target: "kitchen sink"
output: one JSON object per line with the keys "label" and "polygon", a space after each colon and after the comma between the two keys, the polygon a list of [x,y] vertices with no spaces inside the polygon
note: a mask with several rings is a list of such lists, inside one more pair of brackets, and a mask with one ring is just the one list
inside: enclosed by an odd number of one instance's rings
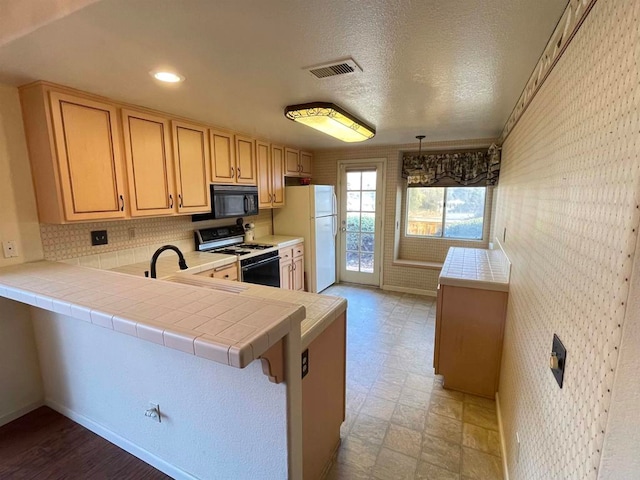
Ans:
{"label": "kitchen sink", "polygon": [[183,284],[231,293],[240,293],[250,288],[239,283],[236,285],[230,284],[230,282],[221,280],[184,275],[175,275],[163,279],[175,283]]}

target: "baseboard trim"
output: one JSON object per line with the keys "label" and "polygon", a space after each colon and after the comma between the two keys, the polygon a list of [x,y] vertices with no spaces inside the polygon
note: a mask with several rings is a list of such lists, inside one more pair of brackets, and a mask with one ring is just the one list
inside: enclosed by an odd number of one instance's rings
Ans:
{"label": "baseboard trim", "polygon": [[50,399],[45,399],[44,404],[103,438],[119,447],[169,476],[177,480],[197,480],[197,478],[151,453],[90,419],[67,408]]}
{"label": "baseboard trim", "polygon": [[32,411],[44,405],[44,401],[40,400],[39,401],[31,403],[16,410],[0,417],[0,427],[15,420]]}
{"label": "baseboard trim", "polygon": [[499,429],[499,433],[501,446],[502,460],[504,476],[504,480],[509,480],[509,475],[507,459],[506,443],[504,434],[504,430],[501,411],[499,396],[497,391],[495,395],[497,416]]}
{"label": "baseboard trim", "polygon": [[427,290],[405,287],[389,285],[383,285],[380,287],[384,290],[405,293],[434,297],[438,296],[437,295],[436,291]]}

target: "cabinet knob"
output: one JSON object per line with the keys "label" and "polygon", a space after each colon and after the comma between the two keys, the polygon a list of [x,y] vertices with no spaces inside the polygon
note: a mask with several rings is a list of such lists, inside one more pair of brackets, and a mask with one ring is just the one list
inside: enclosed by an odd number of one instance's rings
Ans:
{"label": "cabinet knob", "polygon": [[238,179],[241,178],[241,171],[239,167],[237,169],[237,177]]}
{"label": "cabinet knob", "polygon": [[231,178],[233,178],[235,173],[234,172],[234,167],[231,167]]}
{"label": "cabinet knob", "polygon": [[172,209],[174,205],[173,197],[170,193],[169,198],[170,204],[169,208],[171,208]]}
{"label": "cabinet knob", "polygon": [[121,204],[120,211],[124,211],[125,204],[124,201],[123,195],[119,195],[120,202]]}
{"label": "cabinet knob", "polygon": [[179,203],[179,208],[182,208],[183,204],[182,199],[182,195],[180,194],[178,195]]}

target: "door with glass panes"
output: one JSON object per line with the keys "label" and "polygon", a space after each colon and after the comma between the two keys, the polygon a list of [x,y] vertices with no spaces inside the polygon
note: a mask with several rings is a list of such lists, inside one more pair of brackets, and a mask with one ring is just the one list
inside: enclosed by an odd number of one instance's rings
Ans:
{"label": "door with glass panes", "polygon": [[380,285],[381,247],[382,178],[383,166],[382,162],[373,162],[369,164],[353,164],[346,162],[339,162],[340,213],[339,246],[339,260],[340,280],[344,282],[374,285]]}

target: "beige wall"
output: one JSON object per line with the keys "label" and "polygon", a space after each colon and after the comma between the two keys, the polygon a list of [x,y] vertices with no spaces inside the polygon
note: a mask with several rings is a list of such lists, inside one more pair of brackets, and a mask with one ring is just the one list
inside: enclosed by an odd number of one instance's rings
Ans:
{"label": "beige wall", "polygon": [[[20,257],[7,259],[0,253],[0,267],[42,258],[42,251],[29,164],[17,89],[0,84],[0,241],[16,240]],[[36,352],[29,307],[0,297],[0,425],[16,418],[42,401],[42,387]]]}
{"label": "beige wall", "polygon": [[0,267],[8,265],[42,258],[42,250],[33,187],[19,100],[17,88],[0,85],[0,241],[16,240],[20,257],[7,259],[0,253]]}
{"label": "beige wall", "polygon": [[[640,102],[639,52],[640,3],[635,0],[599,0],[503,146],[501,176],[496,192],[495,233],[507,229],[505,249],[513,264],[499,393],[501,402],[510,479],[597,478],[604,443],[610,444],[609,411],[629,412],[629,394],[622,395],[628,404],[617,403],[617,389],[627,384],[637,402],[640,392],[637,369],[617,368],[623,328],[633,340],[621,344],[627,365],[631,356],[638,365],[637,334],[638,310],[628,310],[629,289],[639,223],[640,144],[638,106]],[[557,333],[569,352],[563,389],[558,387],[548,367],[553,333]],[[624,446],[637,457],[640,440],[640,416],[628,417],[627,436],[618,438],[607,451]],[[610,462],[605,462],[606,478],[640,478],[640,471],[620,470]],[[517,459],[516,432],[520,438],[520,453]]]}
{"label": "beige wall", "polygon": [[[483,242],[469,242],[440,239],[406,238],[401,234],[402,228],[399,223],[396,231],[396,221],[400,222],[404,208],[402,200],[406,182],[401,176],[401,152],[417,150],[418,144],[408,144],[382,147],[356,147],[327,150],[318,150],[314,152],[314,170],[313,183],[337,185],[337,162],[343,160],[386,158],[387,162],[386,181],[386,202],[383,208],[384,221],[383,280],[384,287],[418,290],[418,291],[434,293],[437,288],[439,269],[412,268],[393,265],[396,232],[400,240],[397,245],[398,255],[402,259],[432,262],[444,262],[449,246],[469,246],[486,248],[488,240],[488,228]],[[481,139],[452,142],[423,143],[423,150],[437,151],[464,148],[474,148],[491,145],[493,139]]]}

